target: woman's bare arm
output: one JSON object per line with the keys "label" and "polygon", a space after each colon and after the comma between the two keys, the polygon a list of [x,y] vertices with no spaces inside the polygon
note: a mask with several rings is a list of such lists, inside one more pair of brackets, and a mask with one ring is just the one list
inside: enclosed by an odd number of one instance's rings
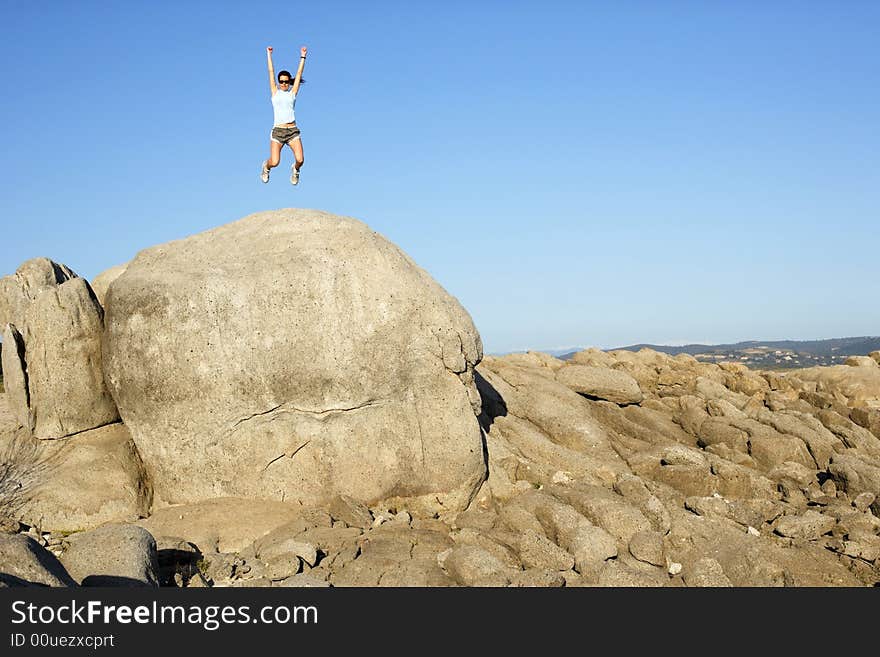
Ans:
{"label": "woman's bare arm", "polygon": [[293,95],[296,96],[299,88],[302,75],[304,68],[307,52],[307,47],[303,46],[301,49],[301,56],[299,61],[299,65],[296,73],[293,85],[292,90]]}
{"label": "woman's bare arm", "polygon": [[270,83],[270,92],[272,96],[277,92],[277,86],[275,80],[275,75],[273,62],[272,57],[273,48],[270,45],[267,49],[268,71]]}

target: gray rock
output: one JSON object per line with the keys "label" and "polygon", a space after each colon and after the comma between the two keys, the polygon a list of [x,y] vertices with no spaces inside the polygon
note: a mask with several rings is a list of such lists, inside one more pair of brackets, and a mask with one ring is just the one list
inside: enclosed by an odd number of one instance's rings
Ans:
{"label": "gray rock", "polygon": [[845,366],[856,367],[861,367],[878,368],[878,362],[870,356],[848,356],[844,362]]}
{"label": "gray rock", "polygon": [[24,341],[17,327],[11,324],[6,324],[3,328],[3,347],[0,357],[2,364],[3,384],[11,413],[20,427],[25,427],[29,432],[33,422],[30,412],[30,400],[27,379]]}
{"label": "gray rock", "polygon": [[137,525],[110,524],[96,529],[71,536],[70,547],[62,556],[61,560],[73,578],[84,586],[145,586],[158,587],[159,573],[156,541],[150,533]]}
{"label": "gray rock", "polygon": [[564,571],[572,569],[576,562],[572,555],[558,546],[542,534],[531,531],[521,535],[517,544],[519,558],[523,566],[528,569],[535,569],[545,571]]}
{"label": "gray rock", "polygon": [[105,303],[105,297],[111,283],[123,273],[129,264],[127,263],[114,266],[98,274],[91,282],[91,286],[99,302],[103,307]]}
{"label": "gray rock", "polygon": [[671,515],[659,498],[652,494],[640,478],[632,475],[620,475],[613,488],[631,503],[638,507],[651,524],[655,530],[665,534],[671,529]]}
{"label": "gray rock", "polygon": [[543,527],[534,514],[529,512],[521,507],[516,505],[506,505],[499,512],[498,517],[501,524],[512,531],[520,533],[532,532],[542,534],[544,534]]}
{"label": "gray rock", "polygon": [[793,538],[816,539],[832,530],[837,522],[834,518],[808,509],[804,514],[797,516],[784,516],[778,519],[775,524],[775,531],[780,535]]}
{"label": "gray rock", "polygon": [[491,510],[473,509],[469,509],[457,514],[453,522],[453,526],[460,529],[469,528],[475,529],[481,531],[489,531],[494,527],[498,519],[498,514]]}
{"label": "gray rock", "polygon": [[715,488],[711,493],[717,492],[726,497],[733,499],[740,499],[775,500],[779,498],[776,482],[756,472],[754,468],[735,464],[718,457],[710,457],[711,465],[711,470],[715,477],[713,484]]}
{"label": "gray rock", "polygon": [[235,580],[229,583],[228,586],[236,588],[263,588],[272,587],[274,584],[272,580],[267,577],[258,577],[251,579],[241,579]]}
{"label": "gray rock", "polygon": [[712,516],[725,518],[730,516],[732,512],[731,506],[723,497],[707,496],[692,496],[685,499],[685,508],[701,516]]}
{"label": "gray rock", "polygon": [[631,537],[639,531],[650,531],[652,527],[651,523],[637,507],[631,504],[623,497],[602,487],[594,486],[567,487],[553,486],[551,489],[554,495],[568,503],[591,522],[605,530],[624,544],[628,543]]}
{"label": "gray rock", "polygon": [[[567,387],[533,370],[508,366],[503,358],[490,358],[480,372],[504,390],[504,401],[507,413],[530,422],[553,443],[573,452],[579,452],[578,469],[584,469],[588,462],[593,463],[584,473],[591,480],[599,480],[612,483],[617,473],[626,471],[626,465],[613,448],[608,432],[592,414],[593,407],[590,402]],[[538,441],[524,435],[531,447]],[[558,467],[548,469],[549,479]]]}
{"label": "gray rock", "polygon": [[468,528],[457,532],[452,535],[456,545],[471,545],[479,547],[492,555],[508,568],[516,570],[521,568],[521,563],[514,546],[518,543],[520,537],[509,533],[500,534],[496,532],[484,533]]}
{"label": "gray rock", "polygon": [[721,565],[717,560],[710,558],[702,558],[696,562],[683,573],[685,583],[690,587],[731,587],[732,585],[730,581],[725,574]]}
{"label": "gray rock", "polygon": [[226,226],[141,251],[109,288],[105,301],[104,365],[110,387],[143,458],[155,469],[154,494],[163,503],[186,503],[221,496],[282,500],[321,507],[341,493],[373,506],[381,503],[426,515],[464,510],[486,475],[479,424],[480,398],[473,381],[473,369],[482,357],[482,343],[470,317],[461,305],[399,249],[357,220],[317,211],[288,209],[254,214]]}
{"label": "gray rock", "polygon": [[299,535],[300,540],[315,546],[319,552],[319,559],[318,568],[324,568],[328,573],[328,578],[330,572],[337,572],[349,562],[357,558],[361,548],[363,531],[358,528],[338,528],[314,527]]}
{"label": "gray rock", "polygon": [[[852,421],[845,415],[829,410],[819,412],[817,417],[830,432],[839,439],[841,446],[834,451],[841,453],[846,453],[846,448],[856,449],[862,456],[876,460],[880,460],[880,439],[870,431]],[[839,454],[833,454],[832,459],[837,456]]]}
{"label": "gray rock", "polygon": [[270,543],[263,542],[257,554],[258,557],[264,560],[271,559],[278,556],[285,555],[292,555],[302,559],[302,561],[312,567],[316,565],[318,558],[317,550],[314,545],[292,538],[286,538],[281,540],[277,540]]}
{"label": "gray rock", "polygon": [[[833,456],[829,471],[839,490],[845,491],[852,499],[863,493],[869,493],[876,494],[880,489],[880,460],[873,459],[852,449]],[[880,514],[880,504],[875,500],[870,507]]]}
{"label": "gray rock", "polygon": [[850,416],[853,422],[870,431],[876,437],[880,437],[880,408],[857,407],[852,409]]}
{"label": "gray rock", "polygon": [[510,577],[513,571],[506,566],[492,554],[483,548],[473,545],[458,545],[438,555],[438,563],[455,581],[464,586],[488,586],[492,587],[505,586],[510,582]]}
{"label": "gray rock", "polygon": [[[196,545],[202,553],[221,552],[226,553],[239,552],[251,546],[255,541],[278,529],[285,539],[309,529],[312,525],[304,519],[306,513],[298,505],[276,502],[229,498],[217,498],[195,504],[155,509],[149,518],[136,522],[154,535],[180,536]],[[293,533],[288,525],[297,522],[298,532]],[[314,517],[326,516],[326,511]],[[359,534],[359,530],[352,530]]]}
{"label": "gray rock", "polygon": [[629,553],[638,560],[659,567],[666,567],[666,562],[665,553],[662,536],[659,533],[651,531],[642,531],[633,535],[629,543]]}
{"label": "gray rock", "polygon": [[264,576],[274,581],[278,581],[286,579],[300,572],[302,563],[299,557],[292,553],[282,553],[269,558],[266,562],[266,566]]}
{"label": "gray rock", "polygon": [[309,527],[331,527],[333,521],[330,515],[322,509],[313,508],[302,510],[301,515],[302,520],[307,523]]}
{"label": "gray rock", "polygon": [[545,504],[537,508],[536,515],[550,538],[554,539],[558,545],[574,556],[576,570],[580,573],[598,571],[608,559],[612,559],[618,555],[617,540],[602,528],[595,526],[573,508],[565,504]]}
{"label": "gray rock", "polygon": [[336,495],[330,502],[328,511],[332,518],[343,521],[347,526],[368,529],[373,525],[373,518],[369,510],[365,505],[350,497],[345,495]]}
{"label": "gray rock", "polygon": [[213,586],[228,586],[237,578],[249,574],[254,571],[250,579],[254,579],[263,573],[265,566],[255,569],[245,568],[245,561],[239,554],[222,552],[203,555],[201,562],[201,570],[204,576]]}
{"label": "gray rock", "polygon": [[598,582],[598,586],[603,587],[660,587],[664,586],[663,580],[656,576],[651,575],[635,570],[615,560],[607,562],[599,573]]}
{"label": "gray rock", "polygon": [[729,419],[721,417],[714,417],[706,420],[701,424],[698,435],[700,446],[707,447],[719,444],[724,444],[736,451],[748,453],[748,434],[741,429],[731,424]]}
{"label": "gray rock", "polygon": [[31,537],[20,534],[0,533],[0,586],[23,586],[38,585],[54,587],[75,587],[76,583],[56,557]]}
{"label": "gray rock", "polygon": [[513,573],[511,577],[510,586],[515,587],[530,587],[553,588],[563,587],[567,584],[562,572],[551,570],[543,570],[530,568],[523,571]]}
{"label": "gray rock", "polygon": [[843,552],[848,556],[855,558],[859,558],[865,561],[877,563],[880,558],[880,537],[874,536],[865,536],[856,541],[845,541]]}
{"label": "gray rock", "polygon": [[864,492],[857,495],[853,501],[854,506],[861,511],[866,511],[873,505],[876,500],[876,495],[872,492]]}
{"label": "gray rock", "polygon": [[103,427],[83,432],[60,440],[39,442],[40,457],[46,466],[22,514],[22,520],[28,524],[38,524],[46,531],[77,532],[92,529],[107,523],[132,522],[148,515],[152,498],[149,482],[145,467],[126,427],[119,422]]}
{"label": "gray rock", "polygon": [[74,278],[58,286],[45,290],[28,306],[25,317],[27,334],[24,340],[27,377],[30,428],[34,436],[41,439],[54,439],[102,426],[120,420],[116,406],[105,383],[102,367],[101,342],[103,330],[103,312],[84,278]]}
{"label": "gray rock", "polygon": [[763,469],[769,469],[786,462],[798,463],[809,469],[815,470],[817,466],[804,441],[798,437],[781,433],[773,428],[753,420],[734,420],[736,426],[745,430],[749,436],[750,455]]}
{"label": "gray rock", "polygon": [[301,573],[289,577],[277,583],[273,586],[296,588],[325,588],[330,587],[330,582],[308,573]]}
{"label": "gray rock", "polygon": [[742,418],[748,417],[746,413],[728,400],[724,399],[708,399],[706,402],[708,413],[713,417]]}
{"label": "gray rock", "polygon": [[679,398],[679,412],[675,414],[674,419],[683,429],[694,436],[698,436],[702,425],[709,417],[706,402],[698,397],[690,395],[684,395]]}
{"label": "gray rock", "polygon": [[[196,571],[190,579],[186,581],[185,586],[187,588],[210,588],[211,585],[205,577],[200,572]],[[180,585],[183,585],[183,577],[179,578]],[[175,584],[178,584],[178,577],[175,577]]]}
{"label": "gray rock", "polygon": [[413,559],[400,562],[389,568],[382,575],[378,585],[382,587],[447,587],[456,586],[455,582],[447,575],[443,571],[436,562],[436,554],[433,559]]}
{"label": "gray rock", "polygon": [[800,463],[786,461],[772,468],[768,473],[768,477],[776,481],[780,481],[784,479],[789,479],[804,487],[817,480],[815,469],[808,468]]}
{"label": "gray rock", "polygon": [[591,397],[605,400],[620,404],[638,403],[644,398],[638,383],[634,378],[625,372],[619,370],[581,365],[569,365],[556,370],[556,380],[578,393]]}
{"label": "gray rock", "polygon": [[25,316],[28,306],[42,293],[78,276],[66,266],[41,257],[32,259],[22,263],[14,274],[0,279],[0,326],[10,323],[19,327],[24,337],[28,335]]}

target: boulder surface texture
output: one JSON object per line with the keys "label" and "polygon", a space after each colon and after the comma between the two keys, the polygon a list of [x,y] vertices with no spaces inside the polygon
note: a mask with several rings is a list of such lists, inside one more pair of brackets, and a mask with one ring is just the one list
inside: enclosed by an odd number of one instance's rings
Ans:
{"label": "boulder surface texture", "polygon": [[254,214],[219,228],[142,251],[107,289],[103,357],[108,384],[152,478],[158,503],[187,503],[224,495],[321,505],[340,493],[366,503],[395,499],[427,511],[460,510],[467,505],[486,474],[473,369],[482,357],[482,343],[469,315],[457,301],[397,247],[359,221],[311,210],[281,210]]}
{"label": "boulder surface texture", "polygon": [[104,382],[102,363],[103,310],[85,279],[79,277],[68,268],[45,258],[37,258],[23,263],[15,274],[0,279],[0,313],[4,342],[11,346],[2,354],[2,365],[15,415],[34,437],[42,439],[60,438],[115,422],[119,417],[115,404]]}

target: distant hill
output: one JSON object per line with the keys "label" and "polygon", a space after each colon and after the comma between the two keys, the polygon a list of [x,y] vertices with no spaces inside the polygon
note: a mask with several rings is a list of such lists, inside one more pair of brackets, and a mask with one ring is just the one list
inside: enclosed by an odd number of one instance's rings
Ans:
{"label": "distant hill", "polygon": [[[732,344],[712,345],[696,344],[677,346],[670,346],[647,344],[632,345],[616,348],[621,350],[636,351],[647,348],[674,356],[683,353],[690,354],[702,362],[738,361],[757,368],[789,368],[839,364],[851,355],[866,355],[870,352],[880,350],[880,336],[855,337],[805,341],[788,340],[778,341],[748,341]],[[577,352],[573,351],[559,356],[563,360],[569,359]]]}

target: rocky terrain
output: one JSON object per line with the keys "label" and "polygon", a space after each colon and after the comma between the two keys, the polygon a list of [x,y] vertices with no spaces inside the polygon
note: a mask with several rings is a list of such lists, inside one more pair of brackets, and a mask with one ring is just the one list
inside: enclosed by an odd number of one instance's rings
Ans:
{"label": "rocky terrain", "polygon": [[[880,349],[880,337],[863,336],[858,337],[797,341],[793,340],[775,341],[751,341],[718,345],[690,344],[679,346],[670,346],[645,344],[621,347],[620,350],[637,351],[647,348],[674,356],[684,353],[694,356],[698,361],[714,363],[725,362],[738,362],[751,368],[770,371],[843,364],[849,356],[863,355]],[[564,360],[569,360],[579,349],[553,354]]]}
{"label": "rocky terrain", "polygon": [[739,363],[703,363],[688,355],[587,349],[564,361],[539,352],[486,358],[468,313],[405,254],[359,222],[316,211],[260,213],[200,235],[145,250],[131,262],[87,282],[62,264],[35,259],[0,281],[5,393],[0,398],[0,504],[5,532],[0,534],[0,582],[6,585],[239,586],[722,586],[875,586],[880,578],[880,351],[830,367],[759,373]]}

